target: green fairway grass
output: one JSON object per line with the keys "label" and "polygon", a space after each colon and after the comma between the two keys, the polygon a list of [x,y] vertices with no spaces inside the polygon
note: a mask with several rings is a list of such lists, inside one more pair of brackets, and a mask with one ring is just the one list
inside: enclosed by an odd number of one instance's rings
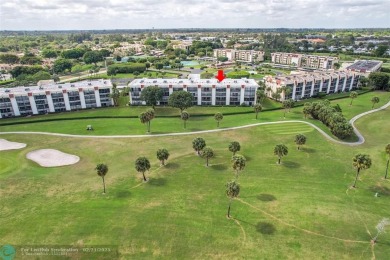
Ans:
{"label": "green fairway grass", "polygon": [[[148,108],[143,106],[131,107],[122,106],[114,108],[106,108],[83,111],[25,118],[0,119],[0,131],[4,132],[13,131],[35,131],[70,134],[93,135],[117,135],[146,134],[146,126],[141,124],[137,116]],[[259,113],[259,118],[255,121],[255,114],[252,107],[192,107],[187,110],[191,116],[187,123],[187,128],[183,130],[183,122],[179,116],[179,110],[168,107],[156,107],[156,118],[151,121],[151,130],[152,134],[157,134],[181,132],[189,132],[213,129],[217,129],[217,124],[213,115],[217,112],[221,112],[225,115],[220,124],[220,128],[225,128],[250,124],[261,122],[268,122],[290,120],[303,120],[313,123],[331,135],[330,130],[320,122],[309,118],[305,120],[302,113],[302,106],[291,109],[291,112],[286,113],[286,118],[284,118],[284,110],[263,111]],[[374,96],[380,97],[380,101],[375,107],[379,107],[386,103],[390,100],[390,92],[371,92],[361,95],[353,101],[352,107],[348,98],[331,101],[334,105],[339,104],[343,111],[343,114],[349,119],[356,115],[366,111],[371,110],[372,104],[370,100]],[[265,108],[277,108],[279,103],[266,99]],[[92,125],[95,131],[86,131],[86,125]],[[106,116],[109,117],[134,117],[132,118],[97,118]],[[67,119],[69,120],[50,121],[50,119]],[[237,115],[226,115],[230,113],[245,113]],[[27,123],[29,122],[47,120],[46,122]],[[6,125],[10,123],[19,123],[14,125]]]}
{"label": "green fairway grass", "polygon": [[[236,259],[386,259],[390,254],[390,232],[381,235],[374,247],[369,242],[375,231],[375,226],[382,218],[390,216],[390,182],[383,180],[385,163],[384,146],[390,142],[388,131],[390,127],[389,109],[360,118],[356,123],[368,142],[356,148],[333,143],[308,126],[298,123],[288,123],[280,125],[268,125],[217,133],[201,134],[208,146],[214,149],[216,157],[211,159],[209,168],[205,166],[205,160],[197,156],[192,148],[191,141],[197,136],[183,136],[116,139],[91,139],[9,134],[0,136],[8,140],[27,143],[26,149],[0,152],[0,231],[2,244],[21,245],[71,245],[77,247],[99,245],[109,245],[118,250],[114,258],[127,259],[151,258],[174,259]],[[225,194],[225,184],[233,178],[228,145],[233,140],[240,141],[242,149],[239,153],[247,157],[247,164],[238,181],[241,186],[240,197],[232,202],[232,219],[226,219],[228,200]],[[54,168],[43,168],[24,157],[28,152],[45,148],[52,148],[80,156],[80,162],[74,165]],[[349,189],[355,177],[355,171],[352,167],[352,157],[359,152],[370,154],[373,161],[372,168],[362,171],[356,189]],[[151,160],[151,171],[146,173],[150,181],[143,184],[141,175],[134,170],[134,160],[140,156],[145,156]],[[109,171],[106,177],[107,194],[103,195],[102,181],[94,169],[97,163],[108,163]],[[277,157],[273,155],[273,147],[281,142],[289,147],[289,154],[282,158],[282,165],[276,165]],[[167,148],[171,155],[165,167],[161,167],[155,152],[160,148]],[[299,152],[294,143],[296,133],[305,133],[307,142]],[[84,259],[99,259],[99,254],[84,256]],[[379,198],[373,195],[379,191]]]}

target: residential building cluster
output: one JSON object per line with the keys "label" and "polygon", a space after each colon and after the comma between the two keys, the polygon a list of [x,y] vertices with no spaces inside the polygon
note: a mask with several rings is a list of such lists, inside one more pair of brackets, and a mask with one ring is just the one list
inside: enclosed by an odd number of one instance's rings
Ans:
{"label": "residential building cluster", "polygon": [[140,98],[142,89],[149,86],[157,86],[163,90],[163,97],[159,104],[160,105],[167,105],[169,96],[176,91],[185,91],[190,92],[193,96],[193,104],[196,105],[242,105],[240,104],[253,105],[256,101],[256,91],[259,86],[254,79],[226,79],[220,82],[216,79],[202,79],[198,78],[182,79],[145,79],[136,79],[129,84],[129,88],[130,104],[138,105],[145,104]]}
{"label": "residential building cluster", "polygon": [[251,63],[264,61],[264,52],[262,51],[246,50],[226,49],[214,49],[214,57],[216,58],[220,57],[224,57],[228,58],[229,61],[237,61]]}
{"label": "residential building cluster", "polygon": [[323,56],[312,55],[296,53],[290,53],[278,52],[276,53],[271,53],[271,59],[272,63],[286,65],[294,66],[298,67],[316,69],[324,69],[326,70],[334,68],[334,63],[338,63],[339,59],[337,57]]}
{"label": "residential building cluster", "polygon": [[112,85],[110,81],[101,79],[102,80],[84,81],[73,83],[58,84],[49,82],[38,83],[38,86],[26,87],[4,88],[0,88],[0,118],[19,116],[26,116],[76,110],[112,106],[113,103],[110,94],[112,91]]}
{"label": "residential building cluster", "polygon": [[[346,70],[344,71],[326,72],[322,71],[312,72],[300,72],[296,74],[292,74],[285,76],[266,76],[264,79],[267,95],[272,98],[272,93],[281,92],[281,101],[288,99],[299,100],[318,95],[320,93],[324,93],[329,94],[353,90],[353,89],[357,88],[360,75],[356,72]],[[289,89],[287,97],[284,90]]]}

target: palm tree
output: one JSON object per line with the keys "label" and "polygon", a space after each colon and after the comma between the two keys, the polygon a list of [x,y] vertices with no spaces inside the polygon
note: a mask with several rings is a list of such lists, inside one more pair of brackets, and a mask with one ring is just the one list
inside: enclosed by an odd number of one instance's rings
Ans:
{"label": "palm tree", "polygon": [[356,183],[361,169],[367,169],[371,167],[372,162],[369,156],[369,155],[359,153],[353,157],[353,167],[357,169],[357,172],[356,177],[354,183],[352,187],[356,188]]}
{"label": "palm tree", "polygon": [[96,170],[98,175],[101,177],[102,177],[103,185],[104,188],[103,193],[104,194],[106,193],[105,182],[104,178],[108,171],[108,166],[105,164],[100,163],[102,164],[97,164],[96,168],[94,169]]}
{"label": "palm tree", "polygon": [[273,98],[277,101],[279,101],[279,100],[281,97],[280,93],[276,92],[275,92],[271,94],[272,98]]}
{"label": "palm tree", "polygon": [[154,120],[155,114],[155,113],[153,109],[149,109],[145,112],[142,112],[139,116],[140,122],[147,125],[147,132],[150,133],[150,123],[153,118]]}
{"label": "palm tree", "polygon": [[142,124],[146,124],[147,126],[147,132],[149,133],[148,117],[146,113],[147,112],[144,112],[140,113],[139,117],[140,121]]}
{"label": "palm tree", "polygon": [[297,143],[298,150],[300,150],[300,146],[305,144],[306,142],[306,136],[302,134],[298,134],[297,136],[296,134],[295,141],[296,145]]}
{"label": "palm tree", "polygon": [[373,109],[375,104],[378,103],[379,103],[380,100],[379,97],[373,97],[371,100],[372,104],[373,102],[372,109]]}
{"label": "palm tree", "polygon": [[167,149],[163,148],[162,149],[158,149],[156,154],[158,159],[159,161],[160,159],[161,165],[165,166],[163,165],[165,165],[165,160],[167,160],[168,159],[170,154],[169,153]]}
{"label": "palm tree", "polygon": [[110,94],[110,98],[112,98],[114,103],[114,106],[118,106],[119,105],[119,101],[120,93],[118,89],[117,88],[115,83],[113,83],[112,93]]}
{"label": "palm tree", "polygon": [[197,154],[200,155],[200,151],[205,147],[206,147],[206,143],[204,139],[199,137],[198,137],[194,139],[192,143],[193,147],[194,150],[197,151]]}
{"label": "palm tree", "polygon": [[306,119],[307,119],[307,115],[310,115],[312,110],[311,103],[307,102],[306,102],[304,106],[303,111],[305,118]]}
{"label": "palm tree", "polygon": [[184,129],[186,129],[186,122],[189,118],[190,116],[188,112],[186,111],[182,111],[181,116],[181,118],[184,122]]}
{"label": "palm tree", "polygon": [[223,114],[218,112],[214,115],[214,117],[217,122],[217,127],[219,127],[220,122],[223,118]]}
{"label": "palm tree", "polygon": [[294,100],[290,98],[291,99],[286,100],[288,101],[288,112],[291,112],[291,108],[293,108],[295,104],[295,101]]}
{"label": "palm tree", "polygon": [[201,157],[206,159],[206,165],[208,168],[209,164],[209,159],[215,156],[213,149],[209,147],[206,147],[202,150]]}
{"label": "palm tree", "polygon": [[227,215],[229,219],[230,217],[230,213],[232,200],[237,197],[238,197],[240,190],[240,185],[234,181],[233,181],[226,183],[226,194],[229,198],[228,214]]}
{"label": "palm tree", "polygon": [[352,106],[352,103],[355,98],[357,98],[358,94],[356,91],[352,91],[350,94],[351,102],[350,101],[350,106]]}
{"label": "palm tree", "polygon": [[390,159],[390,144],[387,144],[385,148],[385,151],[388,156],[386,169],[385,178],[386,180],[387,178],[389,165]]}
{"label": "palm tree", "polygon": [[264,89],[260,89],[260,87],[256,92],[256,97],[257,103],[262,103],[266,97],[266,95]]}
{"label": "palm tree", "polygon": [[143,179],[146,183],[147,180],[145,176],[145,172],[149,170],[151,166],[149,160],[145,157],[140,157],[136,159],[135,163],[135,167],[137,171],[138,172],[142,173],[143,177]]}
{"label": "palm tree", "polygon": [[254,111],[256,114],[256,119],[258,119],[258,113],[262,111],[262,107],[260,103],[258,103],[254,105]]}
{"label": "palm tree", "polygon": [[236,152],[240,151],[240,149],[241,147],[239,142],[235,141],[234,141],[230,143],[228,148],[231,153],[232,151],[233,155],[234,156]]}
{"label": "palm tree", "polygon": [[283,86],[280,91],[281,91],[282,94],[283,92],[284,100],[287,100],[287,98],[291,93],[291,88],[287,87],[288,86]]}
{"label": "palm tree", "polygon": [[284,109],[284,119],[288,108],[290,104],[288,100],[286,100],[282,102],[282,105]]}
{"label": "palm tree", "polygon": [[281,157],[282,157],[288,154],[288,148],[283,144],[279,144],[275,146],[274,151],[274,155],[277,155],[278,157],[278,164],[282,163],[281,162]]}
{"label": "palm tree", "polygon": [[246,158],[244,156],[240,155],[236,154],[238,155],[233,155],[232,160],[232,167],[236,172],[236,181],[238,178],[239,172],[243,170],[245,168],[246,164]]}
{"label": "palm tree", "polygon": [[267,93],[265,93],[269,96],[271,96],[272,90],[272,88],[271,87],[267,87],[266,90]]}

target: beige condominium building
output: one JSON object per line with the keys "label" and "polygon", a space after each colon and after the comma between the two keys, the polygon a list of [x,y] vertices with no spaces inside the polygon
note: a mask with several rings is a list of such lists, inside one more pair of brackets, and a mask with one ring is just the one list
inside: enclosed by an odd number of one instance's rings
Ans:
{"label": "beige condominium building", "polygon": [[238,61],[251,63],[253,62],[260,61],[258,62],[264,61],[264,52],[262,51],[246,50],[226,49],[214,49],[214,56],[215,58],[222,57],[227,57],[229,61]]}
{"label": "beige condominium building", "polygon": [[334,68],[334,64],[340,60],[336,57],[311,55],[295,53],[290,53],[278,52],[276,53],[271,53],[271,59],[272,63],[285,65],[289,65],[298,67],[316,69],[322,69],[326,70]]}
{"label": "beige condominium building", "polygon": [[285,76],[266,76],[264,79],[266,88],[266,92],[269,97],[272,97],[272,93],[278,92],[278,89],[284,90],[289,89],[287,97],[285,91],[281,91],[281,101],[291,98],[295,100],[299,100],[318,95],[320,93],[324,93],[329,94],[350,91],[358,87],[359,74],[354,72],[347,71],[327,72],[318,72],[302,72],[298,74],[293,74]]}
{"label": "beige condominium building", "polygon": [[254,79],[244,79],[226,79],[220,82],[216,79],[136,79],[129,83],[129,88],[130,104],[138,105],[145,104],[140,98],[142,89],[149,86],[157,86],[163,90],[163,97],[159,104],[160,105],[167,105],[169,96],[176,91],[185,91],[190,92],[193,96],[193,105],[233,105],[237,106],[242,104],[251,105],[255,104],[256,100],[256,91],[259,86]]}
{"label": "beige condominium building", "polygon": [[8,88],[0,88],[0,118],[20,116],[25,116],[70,111],[92,108],[107,107],[113,104],[110,94],[112,91],[112,83],[108,80],[95,80],[91,81],[84,81],[72,83],[65,83],[61,84],[51,83],[36,86]]}

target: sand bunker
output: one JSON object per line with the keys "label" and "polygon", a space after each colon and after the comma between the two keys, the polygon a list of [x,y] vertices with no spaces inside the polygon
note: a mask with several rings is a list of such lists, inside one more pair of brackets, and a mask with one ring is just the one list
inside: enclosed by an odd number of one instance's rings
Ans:
{"label": "sand bunker", "polygon": [[57,150],[51,149],[39,149],[41,150],[37,150],[30,152],[26,155],[27,159],[29,159],[39,164],[40,166],[45,167],[55,167],[75,164],[76,163],[81,159],[77,156],[65,153],[62,152]]}
{"label": "sand bunker", "polygon": [[8,141],[4,139],[0,139],[0,151],[11,150],[17,149],[21,149],[27,146],[25,145],[27,144],[21,143]]}

